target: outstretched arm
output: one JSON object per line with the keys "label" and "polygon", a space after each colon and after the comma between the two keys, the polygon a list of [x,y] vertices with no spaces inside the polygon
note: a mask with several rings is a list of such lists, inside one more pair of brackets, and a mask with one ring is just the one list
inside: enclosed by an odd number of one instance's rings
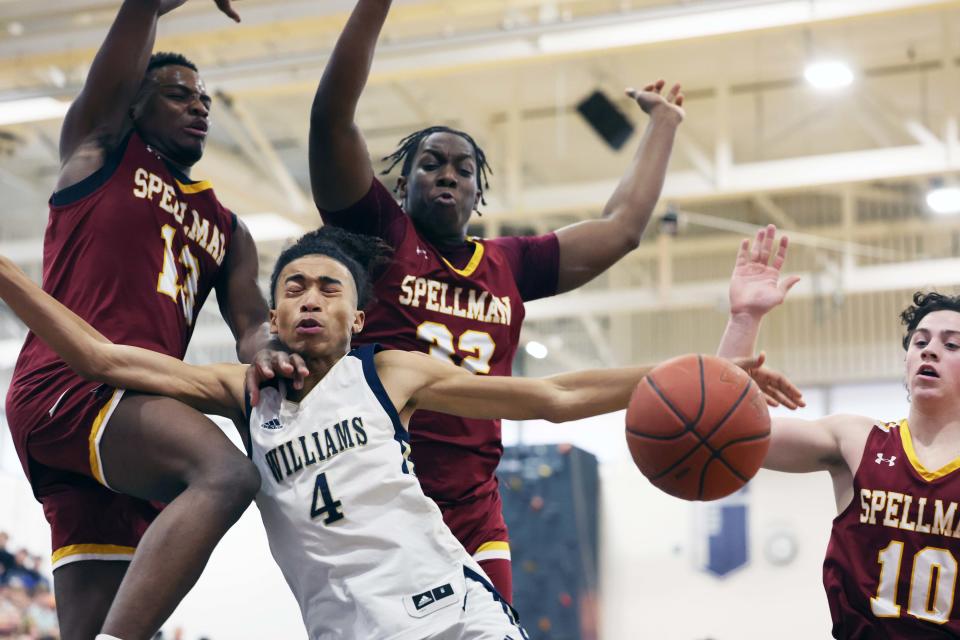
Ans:
{"label": "outstretched arm", "polygon": [[[542,378],[531,378],[476,375],[425,354],[399,351],[383,351],[376,355],[377,370],[395,406],[409,414],[418,408],[474,418],[543,419],[553,422],[564,422],[625,409],[635,387],[656,365],[579,371]],[[761,367],[763,357],[738,359],[734,361],[757,379],[781,383],[782,376]]]}
{"label": "outstretched arm", "polygon": [[245,367],[238,365],[193,366],[171,357],[140,348],[113,344],[82,319],[41,289],[7,258],[0,256],[0,296],[25,324],[82,377],[117,387],[131,389],[175,398],[201,411],[238,419],[243,414],[243,380]]}
{"label": "outstretched arm", "polygon": [[[93,61],[83,87],[65,116],[61,131],[59,147],[61,167],[57,190],[72,185],[95,172],[103,165],[107,146],[111,145],[127,128],[129,109],[140,87],[154,44],[158,18],[182,5],[187,0],[125,0]],[[240,20],[231,7],[231,0],[216,0],[217,7],[233,19]]]}
{"label": "outstretched arm", "polygon": [[630,166],[604,208],[602,217],[568,226],[556,231],[559,245],[558,293],[575,289],[596,277],[637,247],[661,193],[677,129],[684,116],[682,108],[683,100],[679,84],[673,86],[666,96],[660,95],[665,83],[661,80],[638,91],[628,88],[628,93],[651,118]]}
{"label": "outstretched arm", "polygon": [[789,276],[781,279],[781,271],[786,258],[789,241],[786,235],[781,237],[775,255],[773,251],[776,228],[773,224],[758,231],[752,247],[747,239],[742,240],[737,256],[729,288],[730,317],[717,352],[718,356],[731,358],[751,355],[754,351],[762,318],[775,307],[782,303],[790,289],[799,281],[799,276]]}
{"label": "outstretched arm", "polygon": [[391,4],[391,0],[358,0],[356,5],[334,48],[320,81],[311,110],[309,141],[309,164],[313,197],[318,208],[323,211],[336,211],[346,208],[360,200],[369,189],[373,179],[373,171],[365,142],[354,120],[357,104],[368,79],[377,41]]}
{"label": "outstretched arm", "polygon": [[784,472],[801,473],[825,470],[833,472],[855,469],[859,463],[867,435],[875,422],[870,418],[852,415],[833,415],[814,420],[805,420],[793,418],[773,418],[771,428],[771,445],[763,464],[764,468]]}

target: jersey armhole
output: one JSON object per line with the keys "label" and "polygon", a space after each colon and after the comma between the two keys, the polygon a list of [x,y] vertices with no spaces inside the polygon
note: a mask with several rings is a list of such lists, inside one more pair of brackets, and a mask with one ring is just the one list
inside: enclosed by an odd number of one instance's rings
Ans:
{"label": "jersey armhole", "polygon": [[78,182],[53,193],[49,201],[50,205],[59,207],[73,204],[91,195],[108,182],[119,166],[125,154],[133,133],[132,129],[115,149],[107,154],[103,166],[89,176]]}
{"label": "jersey armhole", "polygon": [[252,415],[252,407],[250,394],[248,390],[244,389],[244,420],[247,426],[247,435],[245,439],[243,433],[240,434],[241,441],[246,451],[247,457],[252,460],[252,445],[250,431],[250,423]]}
{"label": "jersey armhole", "polygon": [[375,354],[384,348],[378,344],[369,344],[350,351],[349,356],[356,357],[361,360],[363,372],[367,384],[376,397],[384,411],[390,418],[394,428],[394,439],[398,441],[404,454],[404,460],[401,467],[404,473],[411,473],[411,464],[406,460],[410,450],[410,440],[409,433],[402,423],[396,409],[393,405],[377,373],[374,358]]}

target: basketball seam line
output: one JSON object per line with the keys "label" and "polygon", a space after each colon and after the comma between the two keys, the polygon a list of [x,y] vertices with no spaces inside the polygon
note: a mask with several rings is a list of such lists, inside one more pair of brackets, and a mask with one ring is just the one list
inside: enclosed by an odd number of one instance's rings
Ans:
{"label": "basketball seam line", "polygon": [[[690,432],[700,441],[672,465],[655,476],[651,477],[651,481],[657,480],[665,476],[689,458],[702,446],[708,449],[711,453],[710,460],[705,464],[702,472],[698,489],[698,498],[702,497],[706,470],[714,459],[718,460],[735,475],[746,483],[747,480],[727,463],[723,458],[716,455],[724,449],[715,449],[708,441],[740,405],[750,388],[750,382],[748,381],[737,400],[713,429],[705,437],[700,435],[695,429],[696,423],[689,423],[684,420],[685,430],[681,435]],[[683,418],[672,405],[652,380],[648,382],[664,403],[683,421]],[[701,417],[705,406],[705,389],[701,397],[701,408],[697,420]],[[703,373],[701,368],[701,381]]]}
{"label": "basketball seam line", "polygon": [[[684,431],[676,437],[690,433],[700,440],[691,449],[672,465],[668,468],[650,479],[653,480],[659,479],[674,469],[697,451],[702,444],[714,454],[717,452],[707,441],[716,431],[721,426],[722,426],[732,413],[739,405],[746,393],[750,387],[749,382],[741,393],[734,405],[724,416],[706,437],[700,435],[695,429],[696,423],[690,423],[684,420]],[[649,383],[661,399],[673,410],[668,400],[651,379]],[[678,413],[677,418],[684,419]]]}
{"label": "basketball seam line", "polygon": [[738,408],[749,391],[751,387],[749,380],[737,400],[715,427],[706,437],[704,444],[707,448],[711,450],[711,459],[705,464],[701,473],[700,487],[698,497],[702,497],[706,474],[710,464],[715,459],[725,466],[728,470],[745,483],[749,480],[744,477],[725,460],[722,456],[723,446],[715,450],[706,440],[713,436]]}

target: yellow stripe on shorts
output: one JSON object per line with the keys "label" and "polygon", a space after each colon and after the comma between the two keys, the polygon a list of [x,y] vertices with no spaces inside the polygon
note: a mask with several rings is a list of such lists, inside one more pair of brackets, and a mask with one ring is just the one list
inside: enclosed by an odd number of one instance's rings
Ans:
{"label": "yellow stripe on shorts", "polygon": [[118,394],[122,394],[122,390],[118,389],[113,392],[110,398],[103,406],[93,422],[89,436],[89,456],[90,468],[94,478],[101,484],[109,487],[104,479],[98,453],[98,437],[103,425],[105,419],[111,414],[117,403],[119,398]]}
{"label": "yellow stripe on shorts", "polygon": [[128,560],[134,555],[135,547],[105,544],[76,544],[59,548],[53,552],[51,559],[52,570],[69,563],[82,560]]}

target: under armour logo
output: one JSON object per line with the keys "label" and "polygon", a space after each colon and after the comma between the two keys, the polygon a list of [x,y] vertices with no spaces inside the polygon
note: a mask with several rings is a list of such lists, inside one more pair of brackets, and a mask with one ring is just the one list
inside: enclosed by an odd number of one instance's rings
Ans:
{"label": "under armour logo", "polygon": [[422,255],[424,259],[427,259],[427,252],[419,247],[418,245],[415,250],[416,254],[418,255]]}
{"label": "under armour logo", "polygon": [[892,456],[888,459],[884,458],[882,453],[878,453],[875,461],[877,465],[878,464],[887,463],[891,467],[895,465],[896,456]]}

